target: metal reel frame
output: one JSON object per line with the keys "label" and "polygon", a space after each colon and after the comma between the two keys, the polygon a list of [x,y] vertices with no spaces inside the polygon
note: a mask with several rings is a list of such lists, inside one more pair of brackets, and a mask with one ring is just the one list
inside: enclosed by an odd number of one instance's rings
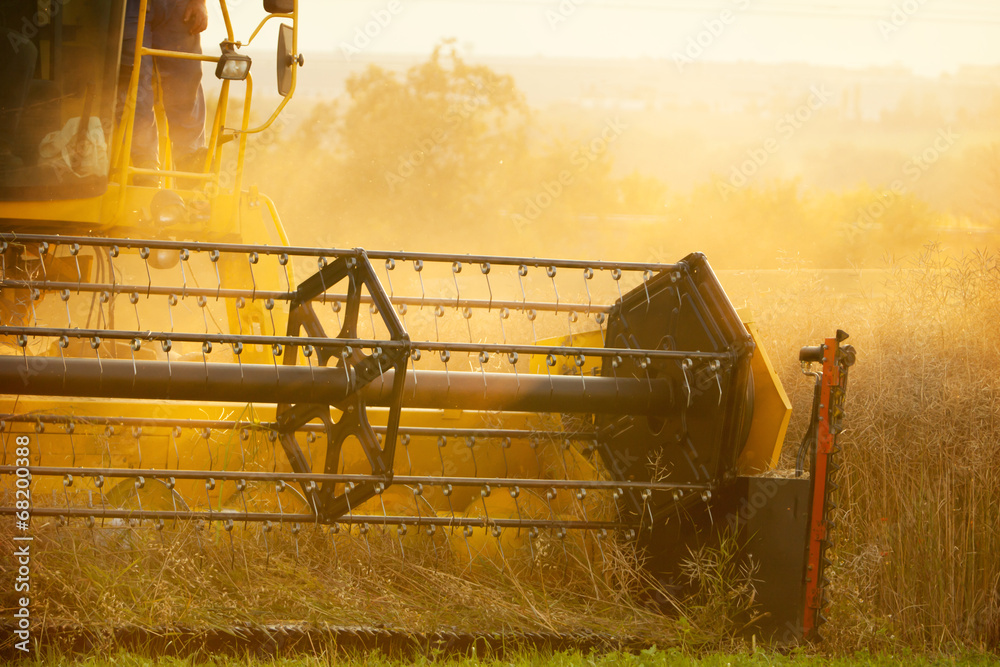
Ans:
{"label": "metal reel frame", "polygon": [[[336,474],[343,445],[350,436],[357,439],[371,467],[371,474],[383,480],[344,485],[332,481],[303,483],[302,487],[319,521],[329,524],[391,485],[410,346],[410,340],[364,250],[357,249],[355,255],[342,257],[325,266],[299,286],[290,305],[286,335],[300,337],[303,331],[308,338],[329,338],[313,307],[312,301],[345,280],[347,286],[345,316],[341,329],[336,338],[352,340],[357,338],[358,319],[363,288],[367,290],[388,332],[391,346],[378,345],[367,355],[345,343],[335,367],[343,369],[348,382],[348,397],[335,405],[302,403],[277,405],[277,418],[281,443],[295,473],[312,473],[312,463],[303,452],[295,437],[295,431],[316,418],[323,422],[327,436],[327,449],[324,468],[324,474]],[[394,370],[391,391],[391,402],[384,440],[382,445],[368,419],[366,402],[360,391],[390,369]],[[307,359],[313,355],[314,347],[304,344],[289,345],[283,357],[283,365],[295,365],[300,348]],[[327,366],[334,357],[334,349],[322,346],[317,353],[319,366]],[[336,407],[342,415],[335,421],[330,407]]]}

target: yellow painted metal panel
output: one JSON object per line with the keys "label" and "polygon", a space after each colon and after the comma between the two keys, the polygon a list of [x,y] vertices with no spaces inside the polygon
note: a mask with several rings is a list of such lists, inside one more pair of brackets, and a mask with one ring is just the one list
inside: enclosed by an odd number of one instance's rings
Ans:
{"label": "yellow painted metal panel", "polygon": [[753,338],[756,348],[751,367],[754,381],[754,414],[747,442],[738,461],[739,474],[757,474],[774,468],[780,456],[791,413],[791,404],[760,340],[760,336],[752,322],[745,322],[745,326]]}

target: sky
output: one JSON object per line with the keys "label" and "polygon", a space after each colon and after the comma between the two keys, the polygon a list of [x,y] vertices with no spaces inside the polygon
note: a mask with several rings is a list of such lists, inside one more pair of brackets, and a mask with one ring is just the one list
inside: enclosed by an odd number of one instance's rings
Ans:
{"label": "sky", "polygon": [[[748,61],[771,63],[791,62],[851,67],[902,65],[921,75],[936,76],[965,64],[1000,65],[1000,0],[300,0],[300,51],[305,54],[325,52],[350,58],[358,54],[427,54],[442,38],[453,38],[471,55],[498,57],[644,58],[721,62]],[[245,40],[263,15],[260,0],[229,0],[237,37]],[[222,33],[221,13],[215,6],[206,45]],[[274,44],[273,31],[264,31],[253,46]]]}

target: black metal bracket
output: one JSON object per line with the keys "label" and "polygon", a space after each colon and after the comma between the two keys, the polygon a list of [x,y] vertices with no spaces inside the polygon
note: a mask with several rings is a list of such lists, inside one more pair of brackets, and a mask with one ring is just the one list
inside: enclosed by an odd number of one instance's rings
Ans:
{"label": "black metal bracket", "polygon": [[[668,360],[605,358],[601,375],[620,379],[669,380],[674,394],[674,410],[665,405],[661,416],[599,416],[596,423],[602,434],[599,452],[612,478],[631,481],[667,481],[681,483],[708,484],[717,489],[735,480],[736,462],[748,434],[753,405],[753,389],[750,365],[755,345],[703,254],[690,254],[672,269],[650,277],[618,301],[609,313],[605,343],[607,347],[690,352],[692,357]],[[700,502],[697,494],[676,493],[674,497],[647,498],[634,491],[626,491],[622,500],[629,513],[644,518],[644,526],[659,525],[680,506]],[[725,355],[722,359],[701,359],[698,354],[707,352]]]}
{"label": "black metal bracket", "polygon": [[[276,416],[282,445],[294,472],[312,473],[312,463],[302,450],[295,436],[296,429],[317,418],[324,423],[327,435],[327,448],[323,473],[336,475],[344,442],[351,436],[357,439],[371,467],[371,475],[383,478],[381,482],[370,481],[346,485],[330,482],[303,484],[303,490],[320,522],[331,523],[364,502],[391,483],[407,366],[410,354],[409,337],[396,313],[365,252],[358,248],[354,255],[344,256],[325,266],[298,287],[290,304],[287,335],[299,337],[303,331],[308,338],[329,338],[313,307],[314,300],[343,281],[347,283],[344,317],[337,339],[356,340],[362,290],[367,290],[388,332],[390,345],[376,347],[368,354],[347,344],[340,348],[324,347],[307,349],[305,345],[289,345],[282,359],[285,365],[297,365],[300,349],[305,354],[314,355],[317,365],[327,367],[340,350],[335,366],[343,371],[348,381],[347,398],[333,406],[322,404],[278,404]],[[381,445],[368,419],[366,405],[360,390],[384,375],[389,368],[394,370],[388,419],[384,440]],[[336,407],[342,414],[336,421],[331,414],[331,407]]]}

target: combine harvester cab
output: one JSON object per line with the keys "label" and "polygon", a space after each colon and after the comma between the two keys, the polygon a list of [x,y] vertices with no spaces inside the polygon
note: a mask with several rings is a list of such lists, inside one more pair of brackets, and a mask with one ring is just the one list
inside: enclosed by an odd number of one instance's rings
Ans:
{"label": "combine harvester cab", "polygon": [[[74,174],[41,186],[31,181],[63,167],[32,153],[0,183],[3,312],[0,320],[0,436],[3,442],[1,516],[21,516],[15,491],[30,486],[30,529],[45,532],[63,527],[168,530],[183,520],[264,541],[271,530],[318,531],[332,541],[389,536],[403,553],[430,545],[455,557],[513,567],[519,558],[587,563],[591,578],[615,566],[607,551],[627,544],[638,547],[645,565],[665,587],[674,586],[688,550],[732,532],[756,567],[763,633],[783,640],[814,636],[821,619],[829,484],[851,352],[839,335],[802,357],[821,364],[811,438],[812,479],[761,477],[778,459],[791,407],[749,324],[743,324],[703,255],[692,254],[673,265],[290,247],[269,199],[242,187],[242,161],[248,137],[272,124],[288,97],[261,127],[248,127],[252,90],[248,81],[240,128],[227,127],[230,79],[224,81],[203,172],[137,168],[128,161],[136,77],[119,124],[114,111],[117,52],[109,46],[120,32],[124,2],[71,2],[38,40],[55,54],[86,34],[105,36],[88,56],[94,77],[76,106],[65,95],[52,97],[67,127],[93,128],[75,135],[80,154],[59,157]],[[264,2],[268,20],[285,21],[279,46],[279,89],[292,93],[297,67],[297,2]],[[219,62],[219,72],[245,77],[231,28]],[[51,58],[36,89],[71,85]],[[236,152],[236,173],[223,169],[225,147]],[[139,176],[155,178],[156,186],[135,185]],[[113,141],[99,141],[111,126]]]}

